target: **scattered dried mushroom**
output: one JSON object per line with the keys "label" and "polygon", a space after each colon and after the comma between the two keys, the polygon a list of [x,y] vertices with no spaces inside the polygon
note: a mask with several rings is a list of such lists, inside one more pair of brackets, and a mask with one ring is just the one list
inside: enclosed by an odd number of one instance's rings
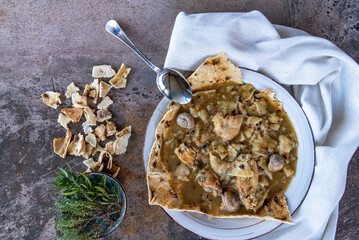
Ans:
{"label": "scattered dried mushroom", "polygon": [[[86,85],[82,97],[79,93],[80,89],[73,82],[67,86],[67,90],[65,94],[66,98],[71,98],[72,108],[62,108],[57,121],[67,130],[66,137],[55,138],[53,141],[54,152],[64,158],[68,155],[82,156],[88,158],[82,162],[88,167],[87,172],[105,172],[111,174],[114,178],[118,175],[120,168],[113,163],[113,154],[122,154],[126,152],[129,138],[131,135],[131,126],[125,128],[118,133],[116,124],[108,119],[112,119],[112,114],[108,109],[113,102],[110,97],[106,96],[112,87],[119,88],[123,88],[126,86],[127,76],[131,69],[122,64],[117,74],[110,65],[93,66],[92,76],[96,79],[89,85]],[[53,108],[57,108],[61,104],[60,93],[49,91],[41,95],[44,103]],[[71,122],[76,123],[80,122],[81,118],[84,113],[86,121],[82,123],[83,131],[86,135],[86,138],[81,134],[75,134],[71,142],[72,135],[67,124]],[[116,140],[112,141],[106,143],[105,148],[102,148],[98,142],[106,140],[106,136],[110,137],[116,134]],[[98,109],[95,115],[95,110],[91,109],[87,102],[97,104],[99,98],[103,98],[101,102],[95,107]],[[98,151],[100,154],[97,163],[90,157],[95,155]],[[98,122],[103,122],[106,121],[106,125],[102,124],[93,130],[90,126],[96,126]],[[111,78],[110,84],[98,78]]]}
{"label": "scattered dried mushroom", "polygon": [[60,95],[60,93],[55,92],[51,91],[47,91],[41,95],[43,99],[43,102],[47,105],[55,109],[61,104]]}

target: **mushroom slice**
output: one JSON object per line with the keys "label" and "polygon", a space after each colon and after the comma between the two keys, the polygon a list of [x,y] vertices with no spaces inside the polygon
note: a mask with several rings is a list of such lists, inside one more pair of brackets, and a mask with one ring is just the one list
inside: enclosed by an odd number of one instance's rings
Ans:
{"label": "mushroom slice", "polygon": [[58,119],[58,123],[60,123],[64,128],[68,129],[68,123],[72,122],[71,121],[71,119],[67,117],[64,113],[60,113]]}
{"label": "mushroom slice", "polygon": [[103,81],[101,81],[100,84],[100,90],[99,95],[100,97],[104,97],[106,96],[108,92],[112,87],[111,85]]}
{"label": "mushroom slice", "polygon": [[68,129],[65,137],[57,138],[56,137],[53,141],[54,151],[56,153],[63,158],[65,158],[67,153],[68,148],[70,143],[72,134],[71,133]]}
{"label": "mushroom slice", "polygon": [[55,109],[61,104],[60,95],[60,93],[55,92],[51,91],[47,91],[41,95],[44,103],[49,106]]}
{"label": "mushroom slice", "polygon": [[181,145],[175,149],[175,153],[182,162],[192,169],[196,170],[197,166],[195,164],[195,159],[197,155],[197,151],[193,148],[190,146],[183,143]]}
{"label": "mushroom slice", "polygon": [[125,64],[124,66],[123,62],[120,68],[114,77],[108,82],[112,83],[110,84],[116,88],[125,88],[126,86],[127,79],[126,78],[129,73],[131,70],[131,68],[125,68]]}
{"label": "mushroom slice", "polygon": [[96,115],[94,114],[94,110],[93,110],[89,108],[84,108],[84,113],[86,118],[86,122],[91,126],[96,125],[97,119]]}
{"label": "mushroom slice", "polygon": [[67,90],[65,94],[66,97],[69,98],[73,95],[71,94],[74,94],[80,90],[79,88],[75,86],[76,85],[72,82],[71,84],[67,86]]}
{"label": "mushroom slice", "polygon": [[90,158],[88,159],[83,161],[83,162],[89,169],[93,171],[95,167],[96,163],[92,158]]}
{"label": "mushroom slice", "polygon": [[268,165],[266,159],[262,156],[259,157],[258,166],[259,166],[263,169],[266,175],[266,177],[267,175],[269,179],[272,180],[273,178],[272,172],[268,169]]}
{"label": "mushroom slice", "polygon": [[81,108],[65,108],[61,109],[61,112],[65,114],[67,114],[65,115],[73,121],[71,122],[77,123],[79,122],[81,118],[83,113],[83,109]]}
{"label": "mushroom slice", "polygon": [[222,201],[226,210],[230,212],[234,212],[238,211],[238,210],[240,206],[240,201],[238,197],[233,193],[229,191],[225,191],[222,197]]}
{"label": "mushroom slice", "polygon": [[84,121],[82,125],[83,129],[83,130],[85,134],[89,133],[93,131],[91,127],[89,125],[87,121],[85,123]]}
{"label": "mushroom slice", "polygon": [[109,65],[101,65],[97,66],[94,66],[92,72],[92,77],[97,78],[108,78],[113,77],[116,73],[114,69]]}
{"label": "mushroom slice", "polygon": [[114,135],[117,133],[117,129],[115,123],[111,121],[107,121],[106,129],[107,133],[107,137]]}
{"label": "mushroom slice", "polygon": [[93,149],[94,147],[90,144],[89,143],[85,144],[86,146],[85,151],[82,156],[86,158],[89,158],[92,154]]}
{"label": "mushroom slice", "polygon": [[126,152],[128,144],[128,141],[131,135],[131,126],[124,128],[123,130],[116,134],[116,139],[113,144],[114,152],[115,150],[116,155],[122,154]]}
{"label": "mushroom slice", "polygon": [[219,178],[218,177],[210,168],[206,167],[199,172],[196,178],[199,185],[203,187],[203,189],[207,192],[212,192],[215,197],[217,196],[221,196],[223,193],[223,191],[221,187]]}
{"label": "mushroom slice", "polygon": [[85,88],[83,96],[87,97],[88,101],[92,102],[96,104],[98,99],[99,91],[99,79],[94,79],[93,83],[90,84],[92,85],[86,85]]}
{"label": "mushroom slice", "polygon": [[81,96],[77,91],[76,93],[72,94],[72,101],[73,107],[80,108],[88,108],[87,101],[86,97],[85,96]]}
{"label": "mushroom slice", "polygon": [[106,140],[106,136],[105,135],[106,129],[105,125],[101,124],[101,125],[95,128],[95,133],[98,138],[102,141],[105,141]]}
{"label": "mushroom slice", "polygon": [[284,164],[283,170],[286,176],[287,177],[291,177],[294,173],[295,172],[294,169],[291,168],[289,164],[285,163]]}
{"label": "mushroom slice", "polygon": [[112,118],[112,114],[109,110],[105,109],[100,109],[102,110],[98,110],[97,113],[97,120],[98,122],[102,122],[104,121]]}
{"label": "mushroom slice", "polygon": [[94,147],[96,147],[97,143],[96,137],[94,133],[90,133],[85,137],[85,141],[92,145]]}
{"label": "mushroom slice", "polygon": [[84,154],[86,150],[86,146],[84,138],[82,134],[76,134],[78,135],[74,135],[74,139],[71,142],[68,149],[68,153],[71,155],[80,156]]}
{"label": "mushroom slice", "polygon": [[195,121],[193,117],[188,113],[185,113],[185,112],[178,115],[176,121],[179,126],[183,128],[192,129],[195,125]]}
{"label": "mushroom slice", "polygon": [[112,103],[113,105],[113,102],[107,95],[97,106],[98,109],[104,109],[102,110],[108,109],[108,108]]}
{"label": "mushroom slice", "polygon": [[112,141],[110,142],[108,142],[105,146],[105,150],[108,151],[112,156],[115,152],[113,145],[114,142]]}
{"label": "mushroom slice", "polygon": [[173,174],[173,176],[177,178],[178,180],[183,181],[189,181],[189,176],[191,172],[190,168],[188,166],[181,162],[179,166],[176,169]]}
{"label": "mushroom slice", "polygon": [[223,141],[229,141],[233,139],[233,138],[237,136],[240,130],[243,119],[243,116],[239,115],[232,116],[230,115],[226,115],[223,113],[219,113],[214,116],[212,120],[214,124],[214,131],[218,136],[222,138]]}

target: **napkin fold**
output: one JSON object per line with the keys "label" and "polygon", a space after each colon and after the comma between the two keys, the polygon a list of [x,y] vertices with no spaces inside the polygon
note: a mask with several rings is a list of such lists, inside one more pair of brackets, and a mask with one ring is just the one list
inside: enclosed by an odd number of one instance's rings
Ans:
{"label": "napkin fold", "polygon": [[284,224],[262,239],[334,239],[337,219],[337,205],[344,192],[348,163],[359,144],[359,67],[357,63],[332,43],[322,38],[312,36],[305,32],[294,28],[271,24],[262,13],[255,11],[245,13],[213,13],[193,14],[179,13],[176,19],[164,67],[187,71],[194,70],[208,57],[216,55],[221,52],[226,52],[229,59],[237,66],[250,69],[266,75],[287,88],[302,108],[307,116],[313,132],[315,144],[316,156],[315,172],[311,186],[305,199],[293,217],[294,226]]}

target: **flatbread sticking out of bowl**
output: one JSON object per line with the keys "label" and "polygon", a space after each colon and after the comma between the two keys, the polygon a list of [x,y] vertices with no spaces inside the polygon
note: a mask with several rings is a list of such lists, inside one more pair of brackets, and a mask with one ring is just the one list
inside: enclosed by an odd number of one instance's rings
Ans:
{"label": "flatbread sticking out of bowl", "polygon": [[242,74],[239,68],[227,60],[227,57],[225,53],[222,53],[216,56],[208,58],[205,62],[201,64],[193,74],[187,80],[189,83],[193,92],[215,85],[222,84],[227,82],[231,82],[239,84],[242,84]]}
{"label": "flatbread sticking out of bowl", "polygon": [[[193,97],[190,103],[182,105],[171,102],[167,111],[156,128],[155,139],[148,164],[147,178],[149,201],[150,205],[158,205],[172,210],[187,211],[202,213],[212,218],[232,218],[253,217],[261,219],[280,221],[292,224],[286,200],[283,194],[293,176],[289,174],[289,166],[295,173],[297,138],[289,119],[271,90],[257,91],[251,84],[243,84],[241,70],[228,61],[225,54],[221,53],[217,56],[208,58],[188,79],[193,91]],[[288,160],[287,173],[282,165],[276,165],[276,168],[267,168],[272,156],[285,159],[289,156],[293,156],[294,161]]]}

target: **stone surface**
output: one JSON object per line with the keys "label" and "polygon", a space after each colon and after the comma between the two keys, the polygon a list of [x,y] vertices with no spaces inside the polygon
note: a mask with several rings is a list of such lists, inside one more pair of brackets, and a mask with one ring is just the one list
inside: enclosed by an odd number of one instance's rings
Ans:
{"label": "stone surface", "polygon": [[[132,125],[133,132],[126,154],[115,158],[121,169],[119,180],[123,183],[129,200],[128,211],[121,226],[105,239],[200,239],[174,223],[159,207],[152,207],[147,204],[147,193],[142,155],[142,149],[147,121],[161,97],[154,83],[154,73],[146,66],[125,46],[106,33],[104,29],[105,24],[111,17],[121,22],[126,32],[154,63],[161,65],[164,61],[175,17],[180,10],[190,13],[224,11],[248,11],[256,9],[263,12],[271,22],[299,28],[319,37],[324,37],[334,42],[358,62],[359,58],[359,5],[357,0],[339,1],[324,1],[320,0],[306,1],[289,0],[223,1],[219,0],[209,1],[154,1],[134,0],[112,1],[66,1],[60,0],[48,1],[44,0],[30,1],[0,0],[0,136],[0,168],[3,174],[0,175],[0,239],[55,239],[56,233],[49,209],[55,197],[47,191],[55,170],[59,166],[64,167],[67,160],[77,171],[85,170],[81,158],[69,157],[64,160],[53,153],[52,138],[65,135],[65,130],[56,122],[59,110],[51,109],[41,102],[40,94],[49,90],[65,93],[67,85],[74,81],[79,87],[92,82],[91,71],[92,66],[98,64],[110,64],[118,68],[123,62],[132,68],[126,89],[112,89],[109,94],[116,101],[111,107],[116,124],[121,127]],[[359,199],[358,193],[359,169],[359,151],[357,151],[349,165],[346,193],[341,201],[337,234],[337,239],[356,239],[358,235]],[[71,126],[71,130],[75,132],[81,129]],[[63,99],[66,107],[71,101]]]}

